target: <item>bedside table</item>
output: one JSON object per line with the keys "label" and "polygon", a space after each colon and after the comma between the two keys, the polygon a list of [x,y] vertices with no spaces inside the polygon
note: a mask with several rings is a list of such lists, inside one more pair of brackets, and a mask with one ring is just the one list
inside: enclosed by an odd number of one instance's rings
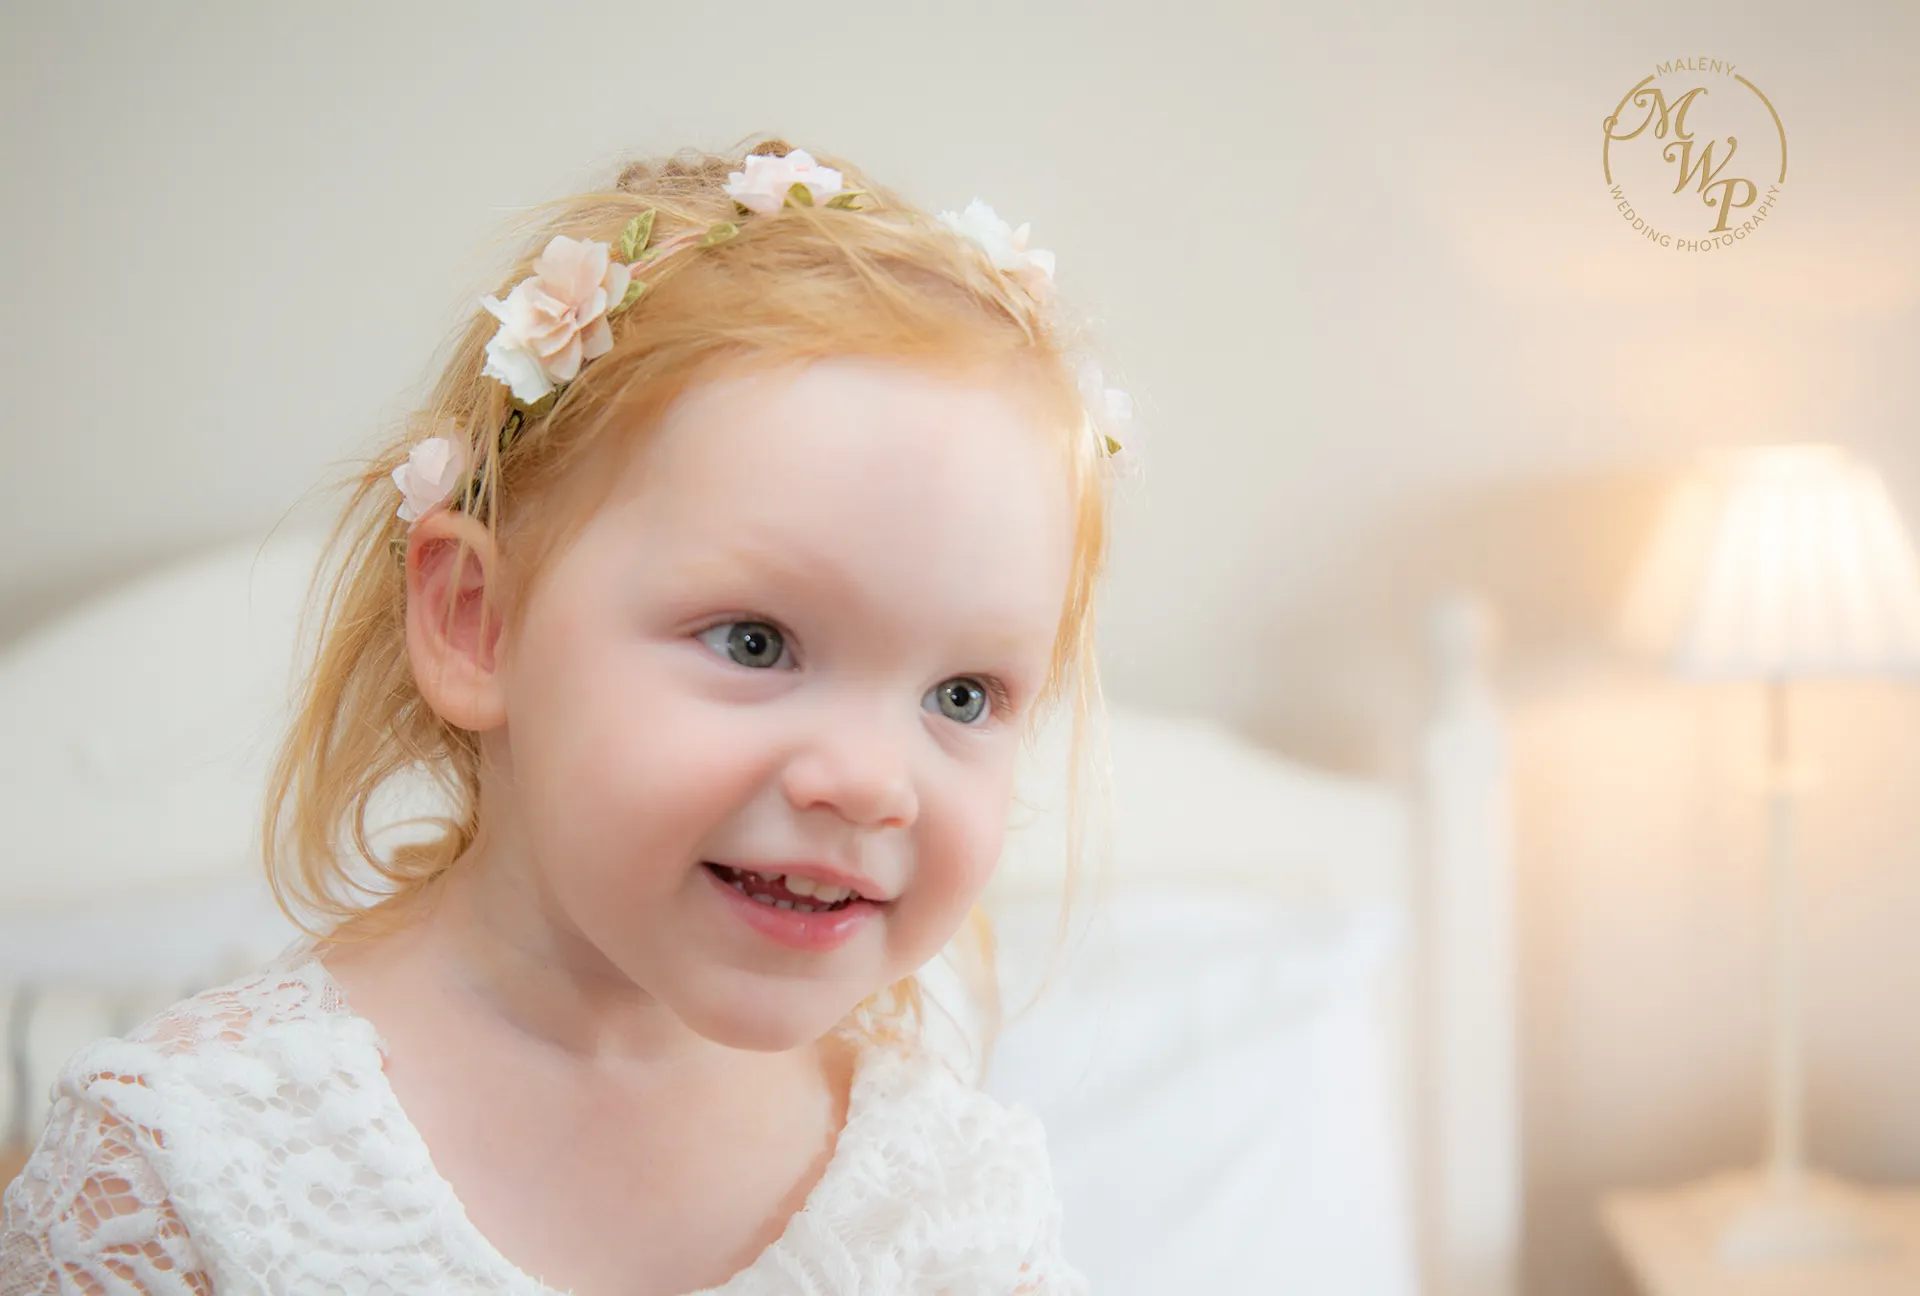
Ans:
{"label": "bedside table", "polygon": [[1728,1173],[1672,1189],[1609,1193],[1601,1199],[1601,1218],[1605,1231],[1644,1296],[1920,1296],[1920,1189],[1858,1189],[1864,1202],[1893,1245],[1886,1257],[1870,1261],[1757,1268],[1726,1268],[1718,1262],[1715,1251],[1718,1228],[1743,1186],[1754,1182],[1753,1176]]}

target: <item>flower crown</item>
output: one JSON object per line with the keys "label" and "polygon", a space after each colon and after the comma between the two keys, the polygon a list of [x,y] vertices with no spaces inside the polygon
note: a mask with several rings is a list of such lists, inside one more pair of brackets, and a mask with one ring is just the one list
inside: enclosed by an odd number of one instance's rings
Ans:
{"label": "flower crown", "polygon": [[[500,324],[488,345],[482,374],[508,386],[514,406],[502,428],[499,446],[504,451],[521,432],[527,418],[544,411],[583,366],[612,349],[611,319],[636,305],[648,288],[641,271],[686,248],[716,246],[738,235],[740,227],[735,221],[719,221],[702,231],[654,243],[655,209],[647,209],[627,223],[620,236],[618,261],[610,244],[555,235],[533,264],[533,273],[513,287],[504,300],[485,296],[480,303]],[[774,215],[787,205],[865,211],[858,203],[867,191],[846,189],[840,171],[819,165],[807,151],[797,149],[782,156],[751,154],[722,187],[742,215]],[[437,506],[470,507],[482,488],[463,441],[435,435],[417,443],[391,477],[402,498],[396,516],[410,524]],[[1051,300],[1055,258],[1050,251],[1028,247],[1029,225],[1013,228],[977,197],[960,213],[942,212],[938,219],[947,229],[980,245],[995,266],[1042,302]],[[1080,367],[1079,383],[1091,431],[1116,474],[1130,475],[1135,463],[1114,434],[1133,414],[1127,393],[1106,387],[1099,367],[1089,361]],[[396,538],[395,551],[404,555],[404,538]]]}

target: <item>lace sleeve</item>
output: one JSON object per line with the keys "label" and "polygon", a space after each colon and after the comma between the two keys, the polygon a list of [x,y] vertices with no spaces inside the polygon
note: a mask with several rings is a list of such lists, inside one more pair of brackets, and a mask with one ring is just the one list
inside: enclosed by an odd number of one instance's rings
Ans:
{"label": "lace sleeve", "polygon": [[1012,1296],[1089,1296],[1089,1281],[1065,1260],[1061,1242],[1064,1208],[1054,1189],[1051,1163],[1046,1150],[1044,1132],[1038,1118],[1029,1109],[1017,1108],[1009,1117],[1026,1148],[1038,1197],[1028,1218],[1029,1238],[1022,1257]]}
{"label": "lace sleeve", "polygon": [[1057,1207],[1049,1212],[1039,1236],[1022,1261],[1013,1296],[1089,1296],[1089,1285],[1085,1276],[1068,1264],[1061,1252],[1059,1241],[1060,1214]]}
{"label": "lace sleeve", "polygon": [[45,1132],[31,1157],[0,1203],[0,1296],[50,1296],[75,1292],[93,1296],[211,1296],[213,1285],[146,1149],[164,1145],[158,1132],[129,1120],[118,1103],[101,1097],[124,1085],[144,1088],[138,1078],[70,1066],[61,1076]]}

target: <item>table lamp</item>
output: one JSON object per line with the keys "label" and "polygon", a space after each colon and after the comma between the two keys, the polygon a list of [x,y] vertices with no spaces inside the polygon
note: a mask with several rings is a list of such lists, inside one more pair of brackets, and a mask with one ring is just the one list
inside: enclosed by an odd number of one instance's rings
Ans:
{"label": "table lamp", "polygon": [[1719,1260],[1730,1268],[1869,1258],[1891,1249],[1852,1188],[1837,1177],[1809,1171],[1804,1147],[1800,901],[1795,874],[1793,813],[1807,773],[1793,762],[1788,704],[1790,682],[1802,678],[1901,674],[1920,669],[1920,562],[1877,474],[1835,446],[1792,445],[1736,451],[1683,485],[1662,520],[1628,605],[1628,633],[1641,644],[1663,646],[1677,670],[1686,677],[1760,680],[1767,697],[1767,775],[1771,909],[1771,1049],[1767,1162],[1762,1172],[1739,1175],[1717,1227]]}

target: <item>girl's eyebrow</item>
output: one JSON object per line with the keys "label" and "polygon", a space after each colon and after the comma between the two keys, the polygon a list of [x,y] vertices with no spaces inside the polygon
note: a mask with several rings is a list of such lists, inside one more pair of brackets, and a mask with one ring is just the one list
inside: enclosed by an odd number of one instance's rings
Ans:
{"label": "girl's eyebrow", "polygon": [[873,591],[834,562],[750,540],[728,539],[675,561],[673,580],[676,587],[706,597],[758,596],[769,591],[794,590],[849,606],[860,616],[882,617],[887,609]]}
{"label": "girl's eyebrow", "polygon": [[[779,585],[793,585],[836,594],[869,611],[874,601],[833,562],[804,557],[758,544],[735,542],[702,551],[677,563],[676,577],[689,583],[726,585],[750,579],[764,579]],[[1018,652],[1023,638],[1016,632],[992,632],[974,624],[964,636],[972,653],[995,658],[1010,657]]]}
{"label": "girl's eyebrow", "polygon": [[778,583],[827,584],[849,592],[856,587],[833,564],[819,561],[804,561],[791,554],[756,545],[736,543],[700,551],[696,556],[682,560],[678,565],[678,575],[692,581],[702,583],[722,583],[749,578],[768,578]]}

